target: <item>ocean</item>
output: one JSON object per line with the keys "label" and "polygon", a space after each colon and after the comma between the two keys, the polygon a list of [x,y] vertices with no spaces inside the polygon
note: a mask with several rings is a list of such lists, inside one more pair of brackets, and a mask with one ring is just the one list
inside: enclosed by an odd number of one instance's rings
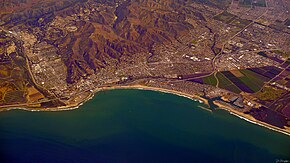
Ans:
{"label": "ocean", "polygon": [[285,135],[251,123],[234,116],[223,110],[216,110],[210,112],[199,107],[206,105],[186,98],[171,94],[153,91],[120,89],[98,92],[93,99],[88,101],[78,109],[74,110],[55,112],[32,112],[21,110],[13,110],[0,113],[0,162],[79,162],[122,163],[130,162],[163,163],[176,162],[180,163],[195,162],[227,162],[231,163],[254,162],[271,163],[290,159],[290,137]]}

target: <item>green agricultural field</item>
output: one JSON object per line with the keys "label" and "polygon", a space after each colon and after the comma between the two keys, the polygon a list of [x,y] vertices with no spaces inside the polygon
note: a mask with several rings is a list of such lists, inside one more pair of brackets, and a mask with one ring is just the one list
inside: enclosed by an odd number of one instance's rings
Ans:
{"label": "green agricultural field", "polygon": [[219,81],[219,83],[218,87],[221,88],[237,93],[239,93],[242,91],[236,86],[227,78],[221,73],[217,73],[217,75],[216,75]]}
{"label": "green agricultural field", "polygon": [[265,86],[267,87],[263,88],[264,89],[260,91],[262,92],[257,93],[256,97],[260,99],[261,100],[275,100],[279,97],[284,93],[285,93],[285,91],[281,89],[273,88],[275,87],[271,87]]}
{"label": "green agricultural field", "polygon": [[242,70],[239,71],[244,74],[251,82],[256,84],[259,87],[261,87],[265,84],[263,83],[270,80],[270,79],[266,77],[260,75],[250,70],[246,69]]}
{"label": "green agricultural field", "polygon": [[232,14],[227,12],[228,11],[224,11],[224,12],[214,17],[214,19],[221,21],[225,23],[229,23],[230,22],[234,19],[235,19],[236,16]]}
{"label": "green agricultural field", "polygon": [[251,7],[252,1],[253,0],[239,0],[239,6],[244,7]]}
{"label": "green agricultural field", "polygon": [[266,7],[266,3],[265,0],[257,0],[252,3],[253,6]]}
{"label": "green agricultural field", "polygon": [[254,81],[245,76],[241,77],[238,78],[245,84],[252,90],[255,92],[259,91],[261,88],[261,86],[256,84]]}
{"label": "green agricultural field", "polygon": [[230,24],[242,29],[243,28],[247,26],[247,25],[251,23],[251,21],[245,19],[237,18],[230,23]]}
{"label": "green agricultural field", "polygon": [[216,86],[217,82],[214,76],[215,75],[210,75],[210,76],[203,78],[203,82],[210,85]]}

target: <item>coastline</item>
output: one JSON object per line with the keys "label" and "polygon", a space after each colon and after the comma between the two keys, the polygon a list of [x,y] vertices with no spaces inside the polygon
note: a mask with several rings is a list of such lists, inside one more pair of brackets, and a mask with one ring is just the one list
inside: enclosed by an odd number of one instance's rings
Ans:
{"label": "coastline", "polygon": [[218,102],[214,102],[214,104],[218,106],[219,110],[220,109],[228,111],[231,114],[238,117],[239,118],[251,123],[257,125],[264,127],[277,132],[282,133],[286,135],[290,136],[290,131],[289,131],[286,129],[284,130],[272,125],[266,123],[258,120],[253,117],[250,115],[237,111],[233,109],[229,106],[222,104]]}
{"label": "coastline", "polygon": [[147,90],[160,92],[172,94],[183,97],[187,98],[191,100],[198,101],[199,103],[203,103],[207,105],[209,105],[207,100],[206,99],[196,95],[191,95],[186,93],[180,92],[173,90],[166,89],[162,88],[152,87],[141,85],[134,85],[130,86],[122,86],[104,87],[100,89],[97,89],[97,91],[93,91],[96,93],[100,91],[110,90],[119,89],[132,89]]}
{"label": "coastline", "polygon": [[[197,95],[192,94],[188,94],[186,93],[168,89],[162,88],[153,87],[141,85],[127,85],[125,86],[108,86],[94,89],[87,97],[85,97],[83,101],[64,106],[51,108],[45,108],[37,109],[39,108],[32,109],[20,107],[16,107],[6,108],[0,111],[18,110],[33,111],[31,112],[40,111],[68,111],[72,110],[77,109],[81,106],[86,102],[93,98],[95,94],[102,91],[120,89],[134,89],[145,90],[154,91],[172,94],[190,99],[196,101],[200,103],[203,103],[209,106],[208,100]],[[218,102],[214,102],[214,104],[218,106],[219,109],[225,110],[229,112],[229,113],[242,119],[253,124],[255,124],[283,134],[290,136],[290,129],[284,129],[284,130],[272,125],[266,123],[255,119],[255,118],[250,115],[245,114],[241,112],[237,111],[229,106],[226,105]],[[201,109],[212,112],[210,109],[203,107],[198,107]]]}

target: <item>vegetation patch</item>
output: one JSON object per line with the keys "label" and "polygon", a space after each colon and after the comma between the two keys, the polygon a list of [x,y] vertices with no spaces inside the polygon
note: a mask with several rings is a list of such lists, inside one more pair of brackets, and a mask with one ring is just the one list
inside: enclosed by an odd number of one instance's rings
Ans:
{"label": "vegetation patch", "polygon": [[203,78],[203,82],[210,85],[216,86],[217,82],[214,76],[215,75],[210,75],[210,76]]}
{"label": "vegetation patch", "polygon": [[6,78],[10,76],[11,72],[11,68],[8,67],[4,65],[0,65],[0,78]]}
{"label": "vegetation patch", "polygon": [[239,0],[239,6],[244,7],[251,7],[252,3],[252,0]]}
{"label": "vegetation patch", "polygon": [[245,77],[242,77],[238,78],[252,90],[255,92],[259,91],[261,87],[261,86],[258,85],[254,82],[248,78],[244,76]]}
{"label": "vegetation patch", "polygon": [[270,79],[256,73],[250,70],[246,69],[242,70],[239,71],[244,74],[247,78],[258,86],[261,87],[263,86],[265,82],[269,81]]}
{"label": "vegetation patch", "polygon": [[268,86],[264,88],[255,96],[259,99],[262,100],[275,100],[280,97],[284,92],[285,94],[285,91],[281,89],[279,89],[272,87],[268,87]]}
{"label": "vegetation patch", "polygon": [[265,7],[266,7],[266,3],[265,0],[257,0],[253,1],[252,5],[254,6]]}
{"label": "vegetation patch", "polygon": [[243,28],[244,28],[252,22],[250,21],[245,19],[237,18],[233,20],[230,24],[242,29]]}
{"label": "vegetation patch", "polygon": [[242,91],[237,87],[227,78],[221,73],[219,73],[221,72],[217,73],[217,75],[216,75],[219,81],[219,83],[218,87],[224,89],[237,93],[239,93]]}
{"label": "vegetation patch", "polygon": [[241,90],[248,93],[254,93],[254,91],[248,86],[239,79],[241,78],[238,78],[235,76],[229,71],[225,71],[223,72],[222,72],[225,77],[227,78],[235,85]]}
{"label": "vegetation patch", "polygon": [[224,12],[218,15],[214,16],[214,19],[220,21],[225,22],[223,23],[228,23],[234,19],[236,18],[236,16],[226,11],[224,11]]}
{"label": "vegetation patch", "polygon": [[22,103],[26,102],[25,93],[25,91],[10,91],[6,93],[4,99],[5,102],[11,104],[18,103]]}

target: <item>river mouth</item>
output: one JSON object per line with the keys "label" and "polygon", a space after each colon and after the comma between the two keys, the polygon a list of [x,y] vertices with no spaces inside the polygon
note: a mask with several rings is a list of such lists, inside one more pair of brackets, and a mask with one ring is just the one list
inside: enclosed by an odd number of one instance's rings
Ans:
{"label": "river mouth", "polygon": [[215,111],[212,113],[200,108],[203,104],[175,95],[152,91],[138,90],[112,90],[99,92],[91,99],[78,109],[64,112],[31,112],[19,110],[0,113],[0,162],[53,162],[57,161],[64,162],[167,162],[211,162],[215,161],[228,162],[273,162],[277,159],[289,159],[290,147],[290,137],[244,121],[222,110]]}

